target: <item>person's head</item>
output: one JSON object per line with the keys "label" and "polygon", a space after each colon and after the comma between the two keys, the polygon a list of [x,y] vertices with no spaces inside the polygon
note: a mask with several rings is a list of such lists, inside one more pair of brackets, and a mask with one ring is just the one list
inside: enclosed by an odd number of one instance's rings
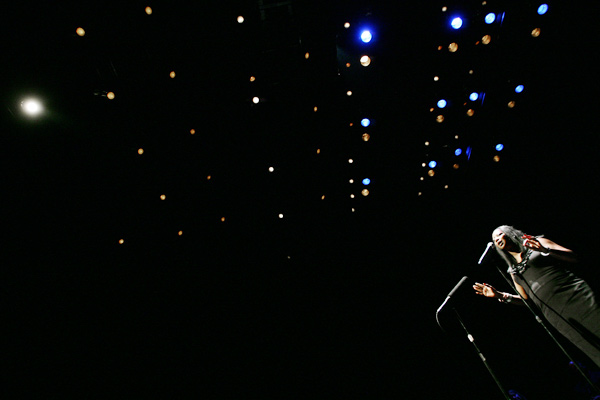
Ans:
{"label": "person's head", "polygon": [[523,245],[523,238],[524,232],[521,231],[511,226],[503,225],[495,229],[492,234],[492,240],[496,249],[505,261],[510,265],[513,263],[509,260],[515,260],[508,252],[521,253],[527,250]]}

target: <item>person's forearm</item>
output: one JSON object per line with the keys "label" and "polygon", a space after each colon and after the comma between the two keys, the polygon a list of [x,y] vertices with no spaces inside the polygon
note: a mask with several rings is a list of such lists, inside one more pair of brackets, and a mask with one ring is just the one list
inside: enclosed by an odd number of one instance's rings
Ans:
{"label": "person's forearm", "polygon": [[502,292],[497,293],[499,294],[498,301],[502,303],[508,303],[522,305],[523,301],[521,297],[520,296]]}
{"label": "person's forearm", "polygon": [[547,248],[546,249],[542,251],[542,255],[549,255],[563,261],[572,263],[577,262],[577,258],[575,254],[571,251],[564,251],[555,249]]}

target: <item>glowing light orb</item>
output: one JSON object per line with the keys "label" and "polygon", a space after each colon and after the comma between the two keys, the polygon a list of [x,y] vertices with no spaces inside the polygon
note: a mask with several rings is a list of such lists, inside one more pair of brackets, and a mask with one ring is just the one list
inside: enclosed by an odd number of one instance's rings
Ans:
{"label": "glowing light orb", "polygon": [[475,92],[474,92],[470,94],[469,98],[471,101],[475,101],[479,98],[479,94]]}
{"label": "glowing light orb", "polygon": [[112,92],[108,92],[106,95],[106,96],[109,100],[113,100],[115,97],[115,96],[114,92],[110,91]]}
{"label": "glowing light orb", "polygon": [[166,201],[166,194],[165,196],[164,194],[160,196],[160,199],[164,201],[165,199]]}
{"label": "glowing light orb", "polygon": [[362,183],[364,183],[362,184],[366,186],[368,185],[372,182],[371,181],[369,178],[364,178],[366,179],[363,179]]}
{"label": "glowing light orb", "polygon": [[371,63],[371,58],[369,56],[365,55],[364,55],[360,58],[360,62],[362,66],[366,67],[370,65]]}
{"label": "glowing light orb", "polygon": [[485,20],[486,24],[492,24],[495,20],[496,19],[496,15],[493,13],[489,13],[485,16]]}
{"label": "glowing light orb", "polygon": [[495,148],[498,151],[502,151],[504,149],[504,145],[502,144],[497,144]]}
{"label": "glowing light orb", "polygon": [[368,141],[370,140],[370,135],[368,133],[364,133],[362,136],[363,141],[367,142]]}
{"label": "glowing light orb", "polygon": [[193,135],[196,133],[195,129],[190,129],[190,134]]}
{"label": "glowing light orb", "polygon": [[360,37],[362,42],[367,43],[371,42],[371,41],[373,37],[370,31],[366,30],[362,32]]}
{"label": "glowing light orb", "polygon": [[269,167],[268,171],[269,169],[269,172],[274,172],[274,168],[273,167]]}
{"label": "glowing light orb", "polygon": [[519,85],[515,88],[515,92],[518,93],[519,93],[523,92],[524,88],[524,85]]}
{"label": "glowing light orb", "polygon": [[252,76],[250,78],[250,82],[254,82],[256,79],[256,77]]}
{"label": "glowing light orb", "polygon": [[281,220],[284,216],[283,214],[279,214],[278,216]]}
{"label": "glowing light orb", "polygon": [[444,116],[442,115],[438,115],[436,118],[436,122],[441,123],[444,121]]}
{"label": "glowing light orb", "polygon": [[244,22],[244,17],[242,16],[238,16],[237,18],[237,22],[241,24],[242,23]]}
{"label": "glowing light orb", "polygon": [[310,55],[309,52],[306,52],[304,56],[306,58],[304,59],[309,59]]}
{"label": "glowing light orb", "polygon": [[145,152],[144,151],[141,147],[139,150],[138,148],[138,154],[141,155]]}
{"label": "glowing light orb", "polygon": [[365,118],[361,120],[361,125],[364,127],[368,127],[371,123],[371,121],[367,118]]}
{"label": "glowing light orb", "polygon": [[121,239],[117,242],[120,244],[124,244],[124,239]]}
{"label": "glowing light orb", "polygon": [[361,192],[362,195],[366,197],[366,196],[370,195],[368,194],[370,193],[368,189],[363,189]]}
{"label": "glowing light orb", "polygon": [[347,22],[344,24],[344,28],[348,29],[349,27],[350,29],[350,25],[351,26],[349,22]]}
{"label": "glowing light orb", "polygon": [[440,78],[438,76],[434,76],[433,80],[437,82],[437,80],[438,82]]}
{"label": "glowing light orb", "polygon": [[452,28],[456,30],[461,28],[463,25],[463,20],[459,17],[453,18],[450,24]]}
{"label": "glowing light orb", "polygon": [[531,32],[531,36],[534,37],[539,37],[541,33],[541,29],[540,28],[536,28]]}
{"label": "glowing light orb", "polygon": [[515,101],[511,101],[508,103],[508,107],[510,108],[514,108],[515,106]]}
{"label": "glowing light orb", "polygon": [[458,49],[458,44],[456,43],[451,43],[448,48],[450,52],[456,52]]}
{"label": "glowing light orb", "polygon": [[488,45],[491,41],[491,37],[490,35],[486,35],[482,37],[482,42],[484,45]]}
{"label": "glowing light orb", "polygon": [[543,4],[539,6],[537,12],[540,15],[544,15],[548,10],[548,6],[547,4]]}
{"label": "glowing light orb", "polygon": [[348,162],[349,163],[351,164],[355,161],[353,159],[349,159]]}
{"label": "glowing light orb", "polygon": [[347,91],[346,95],[348,96],[352,96],[353,92],[351,91]]}
{"label": "glowing light orb", "polygon": [[258,104],[260,101],[259,97],[254,97],[252,101],[253,101],[254,104]]}
{"label": "glowing light orb", "polygon": [[184,235],[183,234],[183,231],[179,231],[178,234],[180,236]]}
{"label": "glowing light orb", "polygon": [[147,15],[151,15],[153,11],[151,7],[150,8],[149,6],[145,8],[145,11]]}
{"label": "glowing light orb", "polygon": [[428,176],[433,177],[435,175],[435,171],[433,170],[429,170],[428,172]]}
{"label": "glowing light orb", "polygon": [[83,37],[85,34],[85,30],[83,28],[79,27],[76,30],[76,34],[81,37]]}
{"label": "glowing light orb", "polygon": [[459,148],[455,150],[455,154],[456,156],[460,156],[462,153],[462,149]]}
{"label": "glowing light orb", "polygon": [[500,160],[500,158],[497,154],[496,157],[495,155],[493,159],[494,161],[495,162],[499,162]]}
{"label": "glowing light orb", "polygon": [[437,165],[436,161],[430,161],[428,165],[430,169],[431,168],[432,169],[436,167]]}
{"label": "glowing light orb", "polygon": [[174,71],[171,71],[169,75],[171,78],[175,78],[176,75]]}
{"label": "glowing light orb", "polygon": [[475,111],[472,109],[468,109],[466,115],[467,113],[467,116],[471,117],[473,116]]}
{"label": "glowing light orb", "polygon": [[36,116],[42,113],[43,109],[43,107],[40,101],[35,99],[27,99],[22,101],[21,106],[24,112],[29,115],[32,116]]}
{"label": "glowing light orb", "polygon": [[442,99],[437,102],[437,106],[440,108],[445,108],[447,104],[447,101],[443,99]]}

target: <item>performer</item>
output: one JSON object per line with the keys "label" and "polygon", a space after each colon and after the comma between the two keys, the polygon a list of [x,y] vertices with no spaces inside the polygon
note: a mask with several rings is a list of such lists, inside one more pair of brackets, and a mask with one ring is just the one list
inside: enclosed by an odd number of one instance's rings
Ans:
{"label": "performer", "polygon": [[549,323],[581,350],[600,367],[600,307],[590,286],[566,268],[564,264],[577,262],[575,255],[572,251],[544,237],[527,235],[511,226],[502,225],[493,231],[492,238],[497,252],[508,264],[508,272],[511,276],[519,295],[500,292],[487,283],[476,283],[473,287],[477,294],[496,299],[504,303],[515,303],[530,300],[540,309]]}

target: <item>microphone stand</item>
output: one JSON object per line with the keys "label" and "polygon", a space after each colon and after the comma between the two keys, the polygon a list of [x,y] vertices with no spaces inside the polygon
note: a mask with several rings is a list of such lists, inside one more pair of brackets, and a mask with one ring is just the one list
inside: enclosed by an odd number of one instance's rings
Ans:
{"label": "microphone stand", "polygon": [[534,316],[536,321],[541,325],[555,343],[571,362],[586,381],[596,392],[600,394],[600,388],[590,380],[590,379],[580,367],[578,363],[574,362],[573,358],[544,323],[542,319],[538,316],[536,312],[530,304],[525,300],[521,294],[516,288],[513,282],[505,275],[496,262],[494,262],[495,266],[502,277],[506,280],[509,285],[518,295],[529,310]]}
{"label": "microphone stand", "polygon": [[[466,333],[468,339],[473,345],[479,357],[482,361],[506,400],[511,400],[511,398],[503,387],[499,380],[496,376],[488,363],[486,358],[481,351],[475,342],[474,338],[468,330],[461,317],[455,307],[452,307],[457,317],[460,324]],[[441,329],[445,332],[439,320],[439,313],[456,292],[468,278],[467,276],[464,276],[448,295],[442,305],[437,309],[436,314],[436,320]]]}
{"label": "microphone stand", "polygon": [[470,333],[465,325],[456,308],[453,308],[461,325],[464,330],[467,334],[467,337],[474,347],[477,353],[495,382],[498,387],[502,393],[505,399],[510,400],[512,399],[507,393],[489,365],[486,358],[482,353],[476,343],[474,337]]}

